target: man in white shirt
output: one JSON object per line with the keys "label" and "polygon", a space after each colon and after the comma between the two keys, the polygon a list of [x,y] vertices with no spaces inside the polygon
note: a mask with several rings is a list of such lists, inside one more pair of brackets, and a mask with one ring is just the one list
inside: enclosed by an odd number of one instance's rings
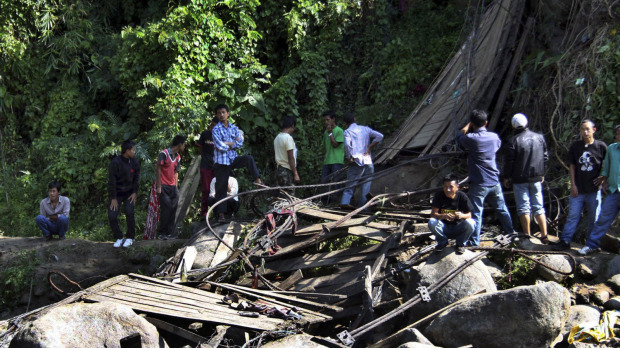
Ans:
{"label": "man in white shirt", "polygon": [[[231,218],[234,218],[234,214],[238,211],[240,204],[239,199],[236,195],[238,194],[238,181],[233,177],[229,175],[228,181],[227,192],[227,196],[236,196],[232,199],[229,199],[222,203],[225,207],[225,211],[230,214],[231,214]],[[215,196],[216,195],[215,188],[217,178],[213,178],[210,185],[210,193],[208,201],[208,205],[211,206],[217,202]]]}
{"label": "man in white shirt", "polygon": [[300,179],[297,171],[296,164],[297,151],[294,140],[291,135],[295,130],[296,120],[294,116],[284,116],[282,122],[281,131],[274,140],[275,159],[277,164],[276,176],[277,174],[277,184],[280,186],[291,186],[300,182]]}
{"label": "man in white shirt", "polygon": [[58,181],[49,182],[48,189],[48,197],[44,199],[40,202],[40,215],[37,216],[35,221],[37,225],[41,230],[46,240],[52,240],[54,233],[58,235],[60,240],[64,240],[66,231],[68,230],[69,223],[70,203],[69,198],[60,195],[61,185]]}

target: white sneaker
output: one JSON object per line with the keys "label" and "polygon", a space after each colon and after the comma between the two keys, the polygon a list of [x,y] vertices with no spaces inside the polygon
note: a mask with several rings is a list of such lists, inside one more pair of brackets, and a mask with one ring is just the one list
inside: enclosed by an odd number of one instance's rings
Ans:
{"label": "white sneaker", "polygon": [[113,247],[117,248],[122,246],[121,245],[123,244],[123,239],[117,239],[113,246]]}
{"label": "white sneaker", "polygon": [[579,254],[583,256],[585,256],[594,253],[598,251],[598,248],[591,248],[587,246],[585,246],[579,250],[578,251]]}
{"label": "white sneaker", "polygon": [[133,243],[133,239],[126,238],[122,246],[126,248],[127,247],[131,246]]}

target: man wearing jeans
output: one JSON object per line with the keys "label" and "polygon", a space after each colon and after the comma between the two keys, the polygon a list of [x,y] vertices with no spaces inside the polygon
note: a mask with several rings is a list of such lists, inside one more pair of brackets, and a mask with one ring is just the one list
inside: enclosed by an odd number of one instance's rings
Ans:
{"label": "man wearing jeans", "polygon": [[435,235],[437,243],[435,251],[442,251],[447,246],[449,238],[456,239],[456,254],[463,254],[465,245],[474,230],[475,222],[471,217],[472,206],[468,197],[463,192],[459,191],[459,185],[456,177],[449,175],[443,179],[443,191],[436,194],[431,204],[431,218],[428,223],[429,230]]}
{"label": "man wearing jeans", "polygon": [[456,139],[459,146],[468,152],[468,168],[470,183],[469,197],[473,205],[472,215],[476,225],[468,244],[474,246],[479,246],[484,201],[488,196],[490,205],[494,208],[499,215],[500,223],[505,234],[514,233],[511,217],[506,207],[501,186],[499,180],[499,173],[496,162],[496,153],[501,146],[501,142],[497,134],[486,130],[487,114],[480,110],[473,110],[468,124],[459,131]]}
{"label": "man wearing jeans", "polygon": [[349,181],[341,199],[341,205],[345,206],[349,206],[356,187],[360,181],[360,178],[365,177],[362,181],[365,181],[361,185],[361,197],[358,206],[363,206],[367,200],[366,196],[370,191],[371,183],[371,179],[370,175],[374,174],[374,169],[371,156],[371,149],[376,145],[382,141],[384,136],[380,133],[366,126],[361,126],[356,124],[354,114],[348,113],[343,116],[343,122],[347,128],[344,133],[345,157],[352,163],[347,172],[347,181]]}
{"label": "man wearing jeans", "polygon": [[[134,209],[139,187],[140,175],[140,165],[137,159],[135,159],[135,143],[131,140],[125,140],[121,146],[121,155],[114,158],[109,165],[109,170],[108,191],[110,202],[108,210],[108,215],[109,223],[115,239],[114,247],[128,247],[132,245],[135,238],[135,218]],[[123,233],[119,226],[118,217],[121,205],[124,207],[127,225],[127,232],[123,240]]]}
{"label": "man wearing jeans", "polygon": [[523,232],[530,237],[530,219],[532,214],[539,227],[541,235],[540,239],[543,244],[548,244],[546,216],[544,208],[542,187],[545,171],[545,163],[548,159],[546,143],[542,135],[527,129],[528,121],[526,116],[520,113],[513,116],[512,125],[516,133],[508,142],[504,170],[504,185],[507,189],[512,182],[518,214]]}
{"label": "man wearing jeans", "polygon": [[46,240],[52,240],[54,233],[58,235],[60,240],[64,240],[67,229],[68,231],[70,207],[70,201],[67,197],[60,195],[61,189],[61,184],[57,181],[49,182],[48,189],[48,197],[44,199],[40,202],[40,215],[37,216],[35,221],[37,225],[41,230]]}
{"label": "man wearing jeans", "polygon": [[[333,175],[344,167],[344,131],[336,123],[336,116],[334,112],[330,110],[324,113],[323,116],[326,130],[323,135],[323,143],[325,150],[325,154],[321,176],[321,183],[342,181],[337,177]],[[324,197],[324,202],[329,204],[330,200],[338,201],[331,196],[327,197]],[[340,188],[342,186],[338,185],[329,188],[328,191]]]}
{"label": "man wearing jeans", "polygon": [[600,212],[601,200],[602,202],[600,187],[600,175],[602,164],[606,154],[607,147],[604,142],[594,139],[594,134],[596,130],[594,123],[590,120],[583,120],[580,126],[580,130],[581,140],[576,141],[571,144],[568,154],[569,172],[571,186],[569,200],[569,211],[560,240],[554,247],[555,250],[561,251],[570,249],[570,244],[577,228],[584,205],[587,210],[587,231],[590,232],[598,219]]}
{"label": "man wearing jeans", "polygon": [[602,238],[609,229],[620,211],[620,125],[615,127],[615,137],[616,143],[611,144],[608,148],[604,159],[600,177],[600,181],[604,190],[607,194],[601,207],[601,212],[599,217],[586,241],[586,246],[578,251],[580,255],[587,255],[597,251],[600,247]]}

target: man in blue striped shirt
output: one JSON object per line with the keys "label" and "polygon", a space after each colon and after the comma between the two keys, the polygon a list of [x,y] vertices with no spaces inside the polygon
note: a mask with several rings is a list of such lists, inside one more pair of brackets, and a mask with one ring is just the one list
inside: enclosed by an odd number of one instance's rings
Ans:
{"label": "man in blue striped shirt", "polygon": [[[347,181],[349,181],[341,199],[341,205],[348,206],[350,202],[356,187],[361,180],[361,197],[357,206],[363,206],[367,200],[366,196],[370,192],[371,184],[371,175],[374,174],[374,168],[371,156],[371,149],[382,141],[384,137],[381,133],[374,130],[369,127],[356,124],[354,115],[350,113],[346,113],[343,117],[343,122],[347,128],[344,132],[344,137],[345,159],[349,160],[351,164],[347,172]],[[364,179],[360,180],[363,176]]]}
{"label": "man in blue striped shirt", "polygon": [[[214,145],[214,172],[216,180],[215,191],[216,191],[215,200],[219,201],[227,196],[227,187],[229,177],[234,169],[246,167],[255,183],[262,184],[259,172],[254,159],[251,155],[237,156],[236,150],[242,147],[244,139],[242,131],[236,126],[228,121],[229,115],[229,110],[228,106],[224,104],[216,105],[215,112],[219,122],[213,129],[212,133]],[[226,204],[221,204],[216,207],[216,212],[218,215],[218,222],[225,222]]]}

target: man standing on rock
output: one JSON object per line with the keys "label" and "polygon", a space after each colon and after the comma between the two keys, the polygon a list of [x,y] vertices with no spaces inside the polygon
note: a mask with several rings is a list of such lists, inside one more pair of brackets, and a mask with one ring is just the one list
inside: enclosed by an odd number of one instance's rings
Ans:
{"label": "man standing on rock", "polygon": [[530,237],[530,225],[531,215],[533,215],[539,227],[541,235],[540,239],[543,244],[548,244],[546,215],[544,209],[542,183],[544,179],[545,169],[545,162],[549,159],[545,140],[541,134],[531,131],[528,127],[528,120],[524,114],[519,113],[514,115],[511,122],[516,134],[508,141],[504,171],[504,186],[509,189],[511,182],[517,207],[517,213],[520,220],[523,233]]}
{"label": "man standing on rock", "polygon": [[582,255],[586,255],[598,251],[601,245],[601,241],[603,237],[609,229],[620,211],[620,124],[614,128],[616,142],[610,145],[607,149],[599,179],[597,182],[601,182],[603,189],[607,194],[601,206],[601,212],[599,217],[586,241],[586,245],[577,252]]}
{"label": "man standing on rock", "polygon": [[40,202],[40,215],[37,216],[35,220],[37,225],[41,230],[45,239],[48,241],[52,240],[54,234],[59,235],[59,240],[64,240],[69,224],[70,202],[69,198],[61,195],[61,184],[57,181],[49,182],[48,189],[48,197],[44,199]]}
{"label": "man standing on rock", "polygon": [[161,151],[157,159],[156,174],[156,190],[160,197],[160,222],[158,230],[158,238],[164,240],[175,238],[175,220],[179,197],[178,184],[178,173],[180,166],[180,153],[184,151],[186,144],[186,137],[182,135],[177,135],[173,140],[171,147]]}
{"label": "man standing on rock", "polygon": [[[215,149],[214,152],[214,169],[216,181],[215,189],[216,191],[216,202],[225,198],[227,194],[228,179],[234,169],[245,167],[247,168],[255,184],[262,184],[259,172],[253,157],[249,155],[237,156],[236,149],[242,147],[244,140],[242,131],[235,125],[229,122],[230,115],[228,106],[224,104],[216,105],[215,111],[219,122],[214,128],[212,132]],[[218,215],[218,222],[222,223],[225,222],[225,215],[226,207],[223,203],[216,207],[216,212]]]}
{"label": "man standing on rock", "polygon": [[431,218],[428,223],[429,230],[435,235],[437,244],[435,250],[440,251],[444,250],[448,243],[449,239],[456,239],[456,254],[463,254],[466,243],[470,237],[474,230],[475,222],[471,217],[472,205],[467,195],[459,190],[459,183],[455,176],[449,175],[443,179],[443,191],[436,194],[431,204]]}
{"label": "man standing on rock", "polygon": [[[115,239],[114,247],[128,247],[132,245],[135,238],[135,223],[134,210],[140,179],[140,165],[137,159],[135,159],[135,143],[130,140],[126,140],[121,145],[121,155],[116,157],[110,162],[109,168],[108,192],[110,201],[109,205],[108,214],[109,223]],[[121,205],[124,206],[127,225],[127,232],[123,241],[123,234],[119,226],[118,217]]]}
{"label": "man standing on rock", "polygon": [[489,202],[499,215],[500,222],[505,234],[510,234],[514,233],[511,217],[507,209],[499,179],[499,173],[496,162],[496,153],[502,144],[497,134],[486,130],[488,118],[486,112],[479,110],[473,110],[470,117],[470,122],[460,130],[456,138],[457,142],[461,148],[468,152],[468,169],[470,184],[469,197],[473,205],[472,212],[476,225],[467,245],[479,246],[484,203],[485,199],[489,197]]}
{"label": "man standing on rock", "polygon": [[568,154],[569,172],[571,186],[569,200],[569,211],[560,240],[554,247],[555,250],[561,251],[570,249],[570,245],[580,219],[583,208],[585,207],[587,211],[588,232],[592,231],[593,226],[597,222],[600,212],[600,208],[602,199],[600,187],[601,182],[600,175],[602,164],[607,151],[607,147],[605,143],[594,138],[596,130],[595,124],[590,120],[585,120],[581,122],[580,130],[581,140],[576,141],[571,144]]}
{"label": "man standing on rock", "polygon": [[366,177],[361,185],[361,196],[357,206],[363,206],[367,200],[366,196],[370,192],[371,184],[371,176],[374,172],[374,168],[371,156],[371,149],[382,141],[384,137],[381,133],[374,130],[366,126],[361,126],[356,124],[354,115],[350,113],[346,113],[343,118],[343,122],[347,128],[344,133],[344,140],[345,156],[351,163],[347,173],[347,181],[349,181],[341,199],[341,205],[345,206],[349,206],[355,190],[362,177]]}

